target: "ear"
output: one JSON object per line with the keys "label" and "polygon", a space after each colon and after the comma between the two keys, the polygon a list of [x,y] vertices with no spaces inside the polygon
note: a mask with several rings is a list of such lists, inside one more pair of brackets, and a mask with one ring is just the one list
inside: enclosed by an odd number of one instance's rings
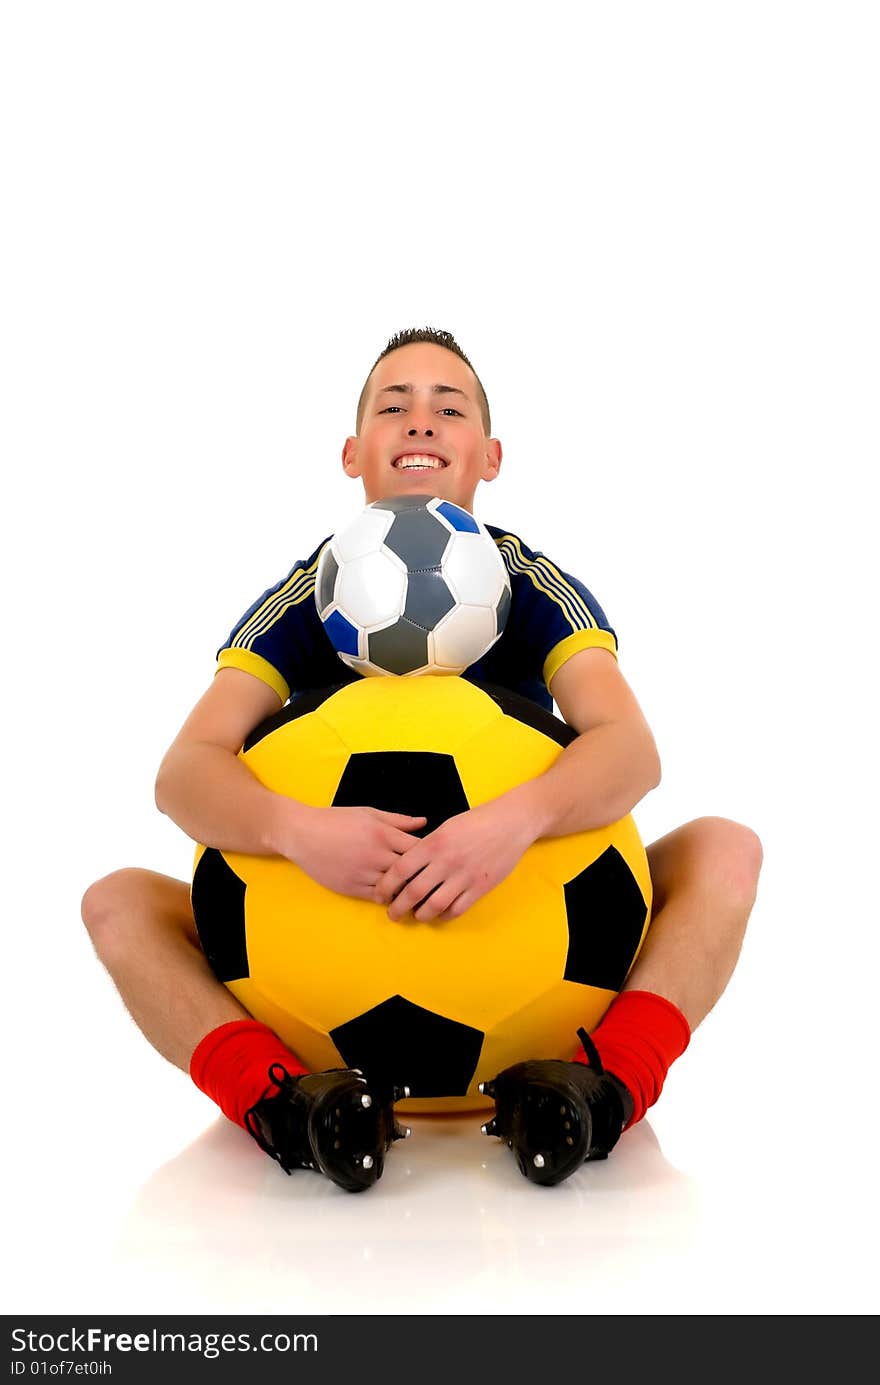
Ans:
{"label": "ear", "polygon": [[496,478],[500,469],[502,458],[502,447],[499,439],[493,438],[488,441],[481,478],[486,481],[491,481]]}
{"label": "ear", "polygon": [[358,438],[350,435],[346,440],[342,452],[342,463],[345,474],[352,479],[361,476],[361,468],[358,456]]}

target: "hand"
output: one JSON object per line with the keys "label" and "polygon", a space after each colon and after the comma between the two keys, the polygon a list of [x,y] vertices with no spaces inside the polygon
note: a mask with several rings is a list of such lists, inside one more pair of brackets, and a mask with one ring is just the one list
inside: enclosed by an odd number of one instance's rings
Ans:
{"label": "hand", "polygon": [[426,816],[415,817],[368,807],[315,807],[298,805],[304,810],[298,814],[288,842],[278,853],[293,861],[312,878],[328,888],[342,894],[375,901],[375,885],[398,859],[420,839],[411,834],[426,823]]}
{"label": "hand", "polygon": [[396,921],[413,908],[413,917],[420,921],[435,919],[446,921],[460,916],[473,904],[510,874],[527,848],[536,838],[536,832],[511,795],[503,796],[448,819],[432,833],[410,845],[386,871],[375,887],[373,897],[382,904],[393,900],[387,916]]}

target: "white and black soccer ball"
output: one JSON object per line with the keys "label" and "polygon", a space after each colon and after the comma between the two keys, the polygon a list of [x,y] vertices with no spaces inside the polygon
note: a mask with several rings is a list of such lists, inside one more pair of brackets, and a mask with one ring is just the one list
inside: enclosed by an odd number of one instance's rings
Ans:
{"label": "white and black soccer ball", "polygon": [[486,527],[465,510],[446,500],[426,495],[407,495],[374,501],[325,545],[316,572],[315,598],[320,619],[341,660],[354,670],[365,675],[459,674],[482,657],[503,633],[511,601],[510,581],[501,554]]}

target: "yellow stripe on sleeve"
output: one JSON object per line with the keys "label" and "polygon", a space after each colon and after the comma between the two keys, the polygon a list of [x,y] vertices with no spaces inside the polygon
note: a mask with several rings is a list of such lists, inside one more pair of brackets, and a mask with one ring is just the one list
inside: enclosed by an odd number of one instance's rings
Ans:
{"label": "yellow stripe on sleeve", "polygon": [[507,534],[495,541],[508,567],[514,574],[521,573],[528,577],[537,590],[554,601],[573,630],[596,627],[597,622],[581,594],[565,579],[560,571],[543,554],[530,559],[523,551],[521,543],[515,535]]}
{"label": "yellow stripe on sleeve", "polygon": [[285,613],[290,607],[314,596],[317,567],[325,543],[313,564],[307,568],[296,568],[280,589],[269,596],[237,633],[232,643],[235,647],[246,648],[259,636],[265,634]]}
{"label": "yellow stripe on sleeve", "polygon": [[554,646],[546,658],[543,667],[543,676],[545,684],[549,688],[552,679],[564,663],[576,653],[583,649],[596,647],[606,649],[618,658],[617,648],[614,636],[608,631],[599,627],[575,632]]}
{"label": "yellow stripe on sleeve", "polygon": [[272,688],[285,704],[290,696],[290,687],[274,667],[266,659],[250,650],[236,647],[222,649],[218,656],[218,667],[215,674],[225,667],[235,668],[255,676]]}

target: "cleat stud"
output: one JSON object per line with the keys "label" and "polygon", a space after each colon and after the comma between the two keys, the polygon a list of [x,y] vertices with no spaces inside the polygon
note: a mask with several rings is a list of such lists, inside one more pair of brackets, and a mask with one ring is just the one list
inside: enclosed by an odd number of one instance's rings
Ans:
{"label": "cleat stud", "polygon": [[373,1157],[368,1154],[364,1156],[363,1155],[362,1164],[365,1169],[369,1169],[373,1167]]}
{"label": "cleat stud", "polygon": [[489,1136],[497,1134],[497,1123],[494,1118],[480,1127],[483,1134]]}
{"label": "cleat stud", "polygon": [[367,1093],[363,1093],[360,1098],[362,1107],[365,1109],[370,1107],[372,1103],[372,1097]]}
{"label": "cleat stud", "polygon": [[566,1120],[563,1124],[563,1128],[566,1130],[570,1130],[571,1128],[571,1122]]}
{"label": "cleat stud", "polygon": [[565,1105],[560,1106],[560,1114],[564,1116],[567,1114],[567,1109]]}
{"label": "cleat stud", "polygon": [[567,1146],[573,1146],[574,1142],[573,1138],[570,1136],[566,1136],[565,1142]]}
{"label": "cleat stud", "polygon": [[538,1153],[533,1158],[533,1166],[541,1170],[545,1165],[545,1160],[542,1154]]}

